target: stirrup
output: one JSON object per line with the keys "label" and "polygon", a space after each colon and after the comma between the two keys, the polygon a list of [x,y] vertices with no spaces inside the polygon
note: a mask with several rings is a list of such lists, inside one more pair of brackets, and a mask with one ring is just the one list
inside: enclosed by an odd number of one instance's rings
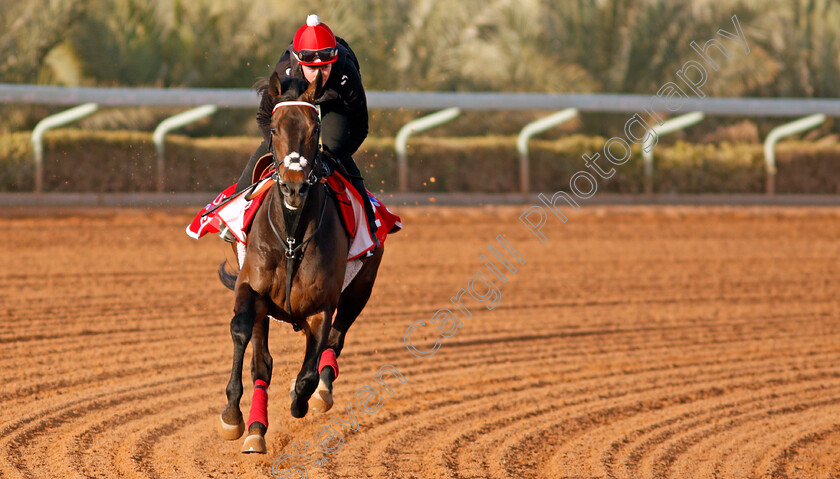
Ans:
{"label": "stirrup", "polygon": [[377,226],[375,230],[371,228],[371,226],[375,226],[375,223],[368,222],[368,226],[369,232],[375,246],[375,248],[377,248],[381,247],[381,244],[377,237],[376,232],[379,228]]}
{"label": "stirrup", "polygon": [[229,243],[233,243],[237,241],[235,237],[230,230],[226,225],[223,225],[223,227],[219,234],[220,237],[225,241]]}

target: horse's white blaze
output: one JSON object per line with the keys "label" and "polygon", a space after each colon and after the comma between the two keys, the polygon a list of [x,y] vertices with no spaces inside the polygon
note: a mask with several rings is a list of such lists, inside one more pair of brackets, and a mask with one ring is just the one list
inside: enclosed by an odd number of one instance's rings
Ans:
{"label": "horse's white blaze", "polygon": [[308,165],[308,160],[296,152],[292,152],[285,157],[283,161],[285,167],[291,170],[299,171],[303,171],[303,168]]}

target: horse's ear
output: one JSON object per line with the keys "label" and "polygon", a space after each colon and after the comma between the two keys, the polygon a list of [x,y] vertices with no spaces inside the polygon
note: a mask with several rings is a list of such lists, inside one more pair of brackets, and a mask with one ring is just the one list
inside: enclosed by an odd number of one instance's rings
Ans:
{"label": "horse's ear", "polygon": [[316,99],[320,97],[322,92],[323,83],[321,70],[319,69],[316,74],[316,78],[310,84],[307,89],[302,96],[301,99],[310,103],[314,103]]}
{"label": "horse's ear", "polygon": [[268,93],[275,99],[279,99],[282,93],[281,82],[280,78],[277,72],[273,72],[269,81]]}

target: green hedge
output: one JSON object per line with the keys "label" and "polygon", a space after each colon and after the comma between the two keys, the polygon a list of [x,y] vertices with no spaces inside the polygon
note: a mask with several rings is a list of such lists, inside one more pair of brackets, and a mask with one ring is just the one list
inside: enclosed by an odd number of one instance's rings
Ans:
{"label": "green hedge", "polygon": [[[154,191],[157,159],[150,134],[143,132],[95,132],[79,130],[54,130],[45,136],[44,190],[59,192],[127,192]],[[513,136],[497,137],[489,136],[470,138],[414,137],[409,143],[409,186],[412,191],[445,192],[516,192],[519,186],[518,156]],[[762,146],[755,144],[695,144],[678,142],[672,145],[659,145],[655,151],[655,188],[657,192],[702,193],[763,192],[765,179]],[[245,163],[259,143],[259,139],[250,137],[194,138],[172,135],[167,138],[166,188],[172,191],[218,191],[235,181]],[[777,147],[777,189],[779,193],[840,194],[840,145],[788,142]],[[585,167],[580,155],[602,152],[605,138],[574,135],[555,141],[531,140],[531,190],[550,192],[568,188],[569,177]],[[30,191],[33,187],[32,149],[29,132],[0,136],[0,191]],[[355,157],[371,191],[395,191],[397,187],[396,163],[393,138],[368,138]],[[616,169],[616,176],[599,184],[599,192],[642,192],[643,165],[639,148],[634,148],[630,162]],[[607,170],[609,163],[602,157],[598,163]]]}
{"label": "green hedge", "polygon": [[32,145],[30,141],[31,133],[15,133],[8,135],[0,135],[0,191],[25,191],[34,189],[34,173]]}

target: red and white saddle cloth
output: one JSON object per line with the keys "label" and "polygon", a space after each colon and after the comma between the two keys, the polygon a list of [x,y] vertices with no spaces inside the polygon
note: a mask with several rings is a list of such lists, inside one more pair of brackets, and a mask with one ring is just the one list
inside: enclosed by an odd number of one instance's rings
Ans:
{"label": "red and white saddle cloth", "polygon": [[[187,228],[186,233],[197,240],[208,233],[217,233],[221,231],[222,225],[227,226],[240,243],[247,244],[247,237],[250,225],[268,189],[263,189],[267,182],[272,181],[270,177],[264,177],[253,191],[264,191],[250,200],[246,199],[249,188],[231,198],[236,186],[232,185],[220,193],[215,200],[202,209]],[[370,234],[361,197],[349,181],[336,171],[327,178],[327,184],[336,195],[344,226],[350,238],[350,246],[347,260],[351,261],[360,257],[375,247]],[[380,244],[384,244],[386,238],[389,233],[395,233],[402,229],[401,218],[394,214],[371,193],[367,191],[376,215],[377,233]]]}

